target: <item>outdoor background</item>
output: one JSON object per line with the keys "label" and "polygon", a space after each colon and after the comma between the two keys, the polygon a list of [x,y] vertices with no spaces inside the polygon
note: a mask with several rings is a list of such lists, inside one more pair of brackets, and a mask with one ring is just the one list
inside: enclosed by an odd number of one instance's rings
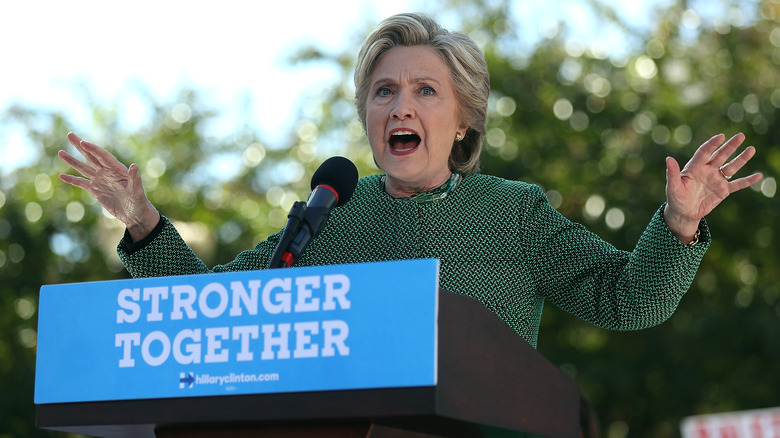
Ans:
{"label": "outdoor background", "polygon": [[[542,322],[538,350],[573,377],[595,408],[605,437],[678,437],[681,418],[694,415],[780,406],[780,302],[776,188],[780,159],[780,1],[689,1],[605,2],[597,1],[437,1],[418,5],[403,1],[392,7],[355,3],[328,14],[291,1],[285,8],[244,10],[238,3],[159,2],[135,3],[98,2],[89,10],[78,2],[37,2],[22,11],[0,5],[5,31],[1,31],[0,112],[0,437],[67,436],[35,429],[34,388],[38,290],[42,284],[94,281],[126,277],[114,249],[124,229],[83,192],[61,183],[56,176],[68,169],[55,157],[58,149],[72,150],[64,137],[69,130],[114,152],[124,163],[138,162],[151,201],[174,222],[207,266],[225,262],[283,226],[290,204],[307,196],[311,174],[326,157],[343,154],[357,163],[361,176],[377,172],[353,106],[352,67],[362,38],[382,17],[407,9],[427,11],[450,28],[468,33],[485,51],[492,77],[489,125],[483,155],[483,173],[540,184],[560,213],[583,224],[619,248],[630,250],[664,197],[664,158],[671,155],[683,164],[699,145],[714,134],[743,132],[759,152],[743,173],[763,171],[765,181],[733,196],[707,217],[714,239],[692,287],[669,322],[642,332],[610,332],[590,325],[547,305]],[[131,32],[117,22],[133,24]]]}

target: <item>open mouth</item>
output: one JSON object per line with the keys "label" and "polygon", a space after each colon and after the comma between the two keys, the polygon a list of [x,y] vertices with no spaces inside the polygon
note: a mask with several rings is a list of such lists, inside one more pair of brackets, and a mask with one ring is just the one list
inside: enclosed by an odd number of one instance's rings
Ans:
{"label": "open mouth", "polygon": [[410,152],[420,145],[421,139],[419,135],[412,131],[404,129],[399,129],[392,132],[389,139],[389,145],[392,152],[397,153],[406,153]]}

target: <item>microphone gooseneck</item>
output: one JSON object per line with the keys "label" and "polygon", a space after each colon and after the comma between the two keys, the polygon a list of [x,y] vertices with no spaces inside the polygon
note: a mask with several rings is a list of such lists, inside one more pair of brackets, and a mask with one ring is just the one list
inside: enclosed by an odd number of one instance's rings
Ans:
{"label": "microphone gooseneck", "polygon": [[299,201],[294,204],[288,215],[288,221],[278,245],[269,264],[269,268],[290,267],[297,261],[305,248],[312,239],[317,236],[324,226],[331,210],[335,207],[343,205],[351,198],[357,184],[358,174],[356,167],[350,160],[337,156],[328,159],[320,165],[312,177],[311,184],[312,191],[305,205]]}

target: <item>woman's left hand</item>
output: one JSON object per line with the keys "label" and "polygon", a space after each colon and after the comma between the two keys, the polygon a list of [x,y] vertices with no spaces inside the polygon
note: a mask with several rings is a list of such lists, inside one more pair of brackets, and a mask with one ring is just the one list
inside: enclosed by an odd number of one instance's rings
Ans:
{"label": "woman's left hand", "polygon": [[723,134],[716,135],[700,146],[682,170],[676,160],[670,157],[666,157],[667,177],[666,191],[667,203],[664,212],[664,217],[668,227],[682,243],[687,243],[693,240],[701,219],[708,214],[727,197],[732,193],[745,188],[760,181],[763,176],[759,173],[732,180],[730,179],[755,155],[755,149],[752,145],[744,149],[737,157],[727,162],[744,140],[745,136],[739,133],[724,143],[725,138]]}

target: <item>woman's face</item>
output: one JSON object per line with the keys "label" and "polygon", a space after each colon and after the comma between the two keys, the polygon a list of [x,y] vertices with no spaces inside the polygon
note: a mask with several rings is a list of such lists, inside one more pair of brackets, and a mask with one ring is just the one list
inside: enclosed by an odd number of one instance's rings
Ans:
{"label": "woman's face", "polygon": [[434,50],[426,46],[402,47],[391,48],[382,57],[372,73],[366,108],[366,125],[368,137],[376,163],[387,174],[386,189],[393,196],[408,196],[430,190],[443,184],[452,175],[447,161],[457,133],[465,136],[466,128],[458,119],[458,105],[451,81],[449,68]]}

